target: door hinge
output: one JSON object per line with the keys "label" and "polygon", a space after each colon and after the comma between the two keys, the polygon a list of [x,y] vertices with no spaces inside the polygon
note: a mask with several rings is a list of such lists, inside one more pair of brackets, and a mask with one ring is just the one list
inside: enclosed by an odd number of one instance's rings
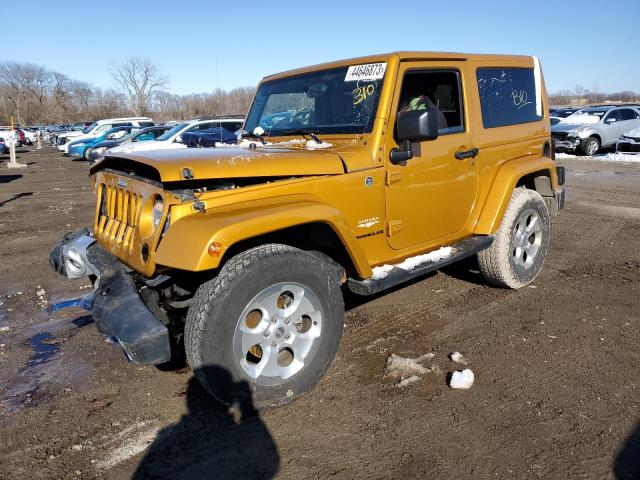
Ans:
{"label": "door hinge", "polygon": [[401,181],[402,177],[402,173],[397,172],[393,173],[389,171],[387,171],[386,180],[386,185],[388,186],[394,183]]}
{"label": "door hinge", "polygon": [[390,220],[387,224],[387,236],[391,236],[398,233],[399,232],[403,229],[403,222],[400,220]]}

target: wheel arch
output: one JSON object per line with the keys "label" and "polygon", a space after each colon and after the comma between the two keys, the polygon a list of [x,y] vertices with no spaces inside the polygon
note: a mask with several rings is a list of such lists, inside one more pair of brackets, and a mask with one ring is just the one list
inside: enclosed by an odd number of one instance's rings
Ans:
{"label": "wheel arch", "polygon": [[[306,250],[317,251],[328,256],[349,273],[356,272],[364,278],[371,275],[371,269],[363,252],[340,212],[332,206],[312,202],[273,206],[266,208],[219,214],[214,211],[208,212],[204,216],[192,215],[179,220],[171,226],[159,245],[155,257],[158,265],[190,271],[204,271],[218,269],[235,254],[258,245],[268,243],[278,243]],[[217,256],[208,255],[208,246],[215,242],[221,244],[222,252]]]}
{"label": "wheel arch", "polygon": [[500,167],[493,181],[488,195],[480,214],[474,230],[474,234],[493,234],[499,228],[502,218],[511,198],[514,188],[523,187],[536,191],[544,197],[553,197],[555,191],[558,187],[558,180],[554,162],[550,158],[542,157],[531,159],[531,157],[524,157],[506,163]]}

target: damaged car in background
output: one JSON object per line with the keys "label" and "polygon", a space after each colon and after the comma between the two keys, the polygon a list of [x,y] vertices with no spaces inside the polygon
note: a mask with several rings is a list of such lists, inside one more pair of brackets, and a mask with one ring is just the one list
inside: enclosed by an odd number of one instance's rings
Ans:
{"label": "damaged car in background", "polygon": [[626,132],[622,135],[617,143],[616,147],[616,151],[620,153],[627,153],[640,154],[640,127],[639,127]]}
{"label": "damaged car in background", "polygon": [[584,108],[551,126],[551,133],[556,151],[561,152],[575,153],[590,156],[596,154],[601,148],[615,146],[623,132],[640,127],[640,108],[633,106],[600,106]]}

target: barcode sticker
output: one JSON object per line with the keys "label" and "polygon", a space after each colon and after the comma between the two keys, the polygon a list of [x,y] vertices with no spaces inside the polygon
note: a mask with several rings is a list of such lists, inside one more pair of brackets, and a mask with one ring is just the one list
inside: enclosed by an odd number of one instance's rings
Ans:
{"label": "barcode sticker", "polygon": [[386,61],[381,63],[377,63],[349,66],[344,82],[349,82],[361,80],[377,80],[383,78],[386,68]]}

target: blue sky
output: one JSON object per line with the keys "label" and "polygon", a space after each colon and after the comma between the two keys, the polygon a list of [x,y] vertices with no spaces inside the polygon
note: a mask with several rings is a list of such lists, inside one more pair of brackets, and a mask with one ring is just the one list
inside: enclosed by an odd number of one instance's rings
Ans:
{"label": "blue sky", "polygon": [[640,91],[640,0],[521,1],[516,2],[488,0],[468,1],[350,1],[345,0],[246,2],[138,0],[101,2],[66,0],[57,2],[36,0],[28,2],[26,15],[3,23],[3,39],[13,39],[11,48],[3,47],[1,59],[33,62],[102,87],[113,86],[108,67],[109,60],[129,56],[149,56],[170,79],[169,91],[181,94],[256,84],[263,76],[292,68],[338,59],[397,50],[421,50],[531,54],[540,56],[549,92],[568,89],[579,83],[588,88],[608,92],[626,89]]}

